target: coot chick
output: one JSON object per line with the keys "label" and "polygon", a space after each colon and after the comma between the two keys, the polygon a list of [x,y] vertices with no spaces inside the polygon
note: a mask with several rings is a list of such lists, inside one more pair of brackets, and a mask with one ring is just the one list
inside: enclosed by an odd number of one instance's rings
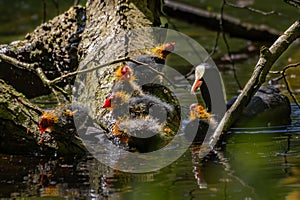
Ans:
{"label": "coot chick", "polygon": [[160,72],[163,70],[167,56],[173,51],[175,47],[175,42],[170,42],[172,43],[165,43],[157,47],[152,49],[150,54],[144,54],[139,56],[135,58],[136,61],[147,64],[148,66],[141,65],[133,62],[128,62],[128,64],[133,70],[136,78],[136,82],[141,86],[145,84],[150,83],[157,78],[158,78],[158,74],[154,72],[150,69],[148,68],[150,67]]}
{"label": "coot chick", "polygon": [[149,117],[144,118],[128,119],[127,118],[118,120],[113,126],[112,131],[113,135],[112,138],[115,143],[124,147],[131,151],[146,152],[150,152],[159,149],[165,142],[162,132],[163,126],[156,120]]}
{"label": "coot chick", "polygon": [[[190,116],[189,121],[184,130],[185,134],[186,137],[188,141],[192,141],[195,143],[202,143],[208,131],[210,125],[211,126],[215,126],[216,124],[215,120],[214,120],[212,115],[206,111],[206,110],[202,105],[198,104],[195,103],[190,106]],[[194,138],[192,137],[195,136]]]}
{"label": "coot chick", "polygon": [[[233,126],[240,127],[271,126],[286,125],[290,124],[291,120],[290,118],[291,110],[289,99],[285,95],[281,94],[279,90],[272,86],[261,86],[257,92],[254,96],[250,101],[247,106],[244,110],[239,118]],[[202,96],[207,107],[207,111],[210,112],[212,99],[211,99],[207,85],[203,77],[206,73],[206,69],[209,68],[209,64],[201,64],[196,67],[195,72],[195,81],[190,92],[194,93],[199,88],[200,88]],[[235,101],[237,97],[227,103],[227,108],[229,108]],[[223,101],[220,97],[219,102]]]}

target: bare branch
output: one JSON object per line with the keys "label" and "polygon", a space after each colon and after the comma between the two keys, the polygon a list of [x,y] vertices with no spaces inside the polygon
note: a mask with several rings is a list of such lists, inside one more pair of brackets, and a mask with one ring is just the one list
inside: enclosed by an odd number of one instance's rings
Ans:
{"label": "bare branch", "polygon": [[291,89],[288,81],[286,77],[286,71],[291,68],[299,67],[300,66],[300,62],[294,64],[292,64],[285,66],[283,70],[278,72],[274,72],[277,74],[281,74],[282,75],[274,79],[271,80],[273,81],[277,81],[281,79],[285,80],[284,81],[288,92],[291,97],[296,105],[300,108],[300,104],[298,103],[297,99]]}
{"label": "bare branch", "polygon": [[43,69],[41,68],[37,62],[32,64],[28,63],[22,62],[12,57],[8,56],[4,54],[0,54],[0,59],[19,68],[24,68],[28,70],[31,70],[36,73],[44,85],[45,86],[46,86],[52,91],[56,98],[58,102],[60,102],[57,91],[61,93],[69,102],[71,98],[67,92],[66,92],[61,88],[57,86],[54,86],[54,87],[49,83],[51,83],[44,73]]}
{"label": "bare branch", "polygon": [[232,67],[234,78],[240,90],[241,88],[242,90],[242,87],[239,81],[236,73],[235,64],[232,58],[232,56],[229,44],[227,40],[226,35],[223,28],[224,14],[224,8],[227,3],[226,0],[223,0],[221,7],[220,14],[221,15],[219,23],[221,32],[222,33],[222,37],[226,46],[227,51],[229,58],[230,63]]}
{"label": "bare branch", "polygon": [[300,1],[298,0],[284,0],[284,2],[286,2],[288,4],[293,6],[297,8],[300,8]]}
{"label": "bare branch", "polygon": [[123,58],[122,58],[115,60],[111,62],[96,66],[97,67],[89,68],[85,69],[68,73],[60,77],[54,79],[49,82],[50,85],[53,85],[63,80],[68,78],[73,77],[79,74],[82,74],[94,71],[107,66],[115,64],[122,62],[128,61],[132,61],[131,60],[129,57],[125,57]]}
{"label": "bare branch", "polygon": [[279,16],[281,16],[284,14],[274,11],[270,11],[268,12],[257,9],[247,6],[240,6],[235,4],[229,3],[231,2],[226,2],[226,6],[227,5],[231,7],[242,9],[246,9],[252,12],[253,12],[267,16],[265,15],[271,15],[275,14]]}
{"label": "bare branch", "polygon": [[103,64],[95,67],[77,71],[69,73],[57,78],[50,81],[49,80],[49,85],[52,85],[63,80],[77,75],[80,74],[91,72],[107,66],[123,62],[129,61],[139,65],[142,65],[146,67],[153,72],[167,80],[172,86],[177,87],[171,80],[162,73],[153,68],[148,64],[146,63],[140,62],[129,57],[123,57],[125,58],[121,58],[108,63]]}
{"label": "bare branch", "polygon": [[132,59],[129,58],[129,61],[133,62],[133,63],[145,66],[150,70],[163,78],[167,80],[167,82],[169,82],[172,86],[176,88],[177,87],[178,89],[178,86],[177,86],[167,77],[162,73],[153,68],[149,65],[146,63],[140,62],[136,60]]}
{"label": "bare branch", "polygon": [[0,54],[0,59],[19,68],[23,68],[31,70],[34,70],[37,66],[38,68],[38,63],[34,63],[30,64],[31,63],[25,63],[18,60],[12,57],[8,56],[4,54]]}
{"label": "bare branch", "polygon": [[291,68],[299,67],[300,66],[300,62],[298,63],[292,64],[285,66],[283,70],[281,71],[271,71],[268,73],[276,74],[280,74],[280,76],[272,79],[270,80],[271,84],[272,82],[276,82],[282,79],[284,80],[287,90],[289,94],[293,100],[296,105],[300,108],[300,105],[297,100],[294,94],[290,88],[289,82],[288,81],[286,77],[286,71]]}
{"label": "bare branch", "polygon": [[240,94],[235,102],[225,114],[215,130],[215,131],[208,143],[203,144],[205,148],[199,152],[199,158],[203,157],[209,151],[213,149],[219,138],[222,132],[227,130],[233,124],[249,101],[259,88],[263,84],[268,73],[272,66],[275,62],[281,55],[296,39],[300,37],[300,20],[298,20],[287,29],[282,36],[279,37],[270,48],[263,47],[261,50],[260,58],[257,63],[253,73],[251,77]]}

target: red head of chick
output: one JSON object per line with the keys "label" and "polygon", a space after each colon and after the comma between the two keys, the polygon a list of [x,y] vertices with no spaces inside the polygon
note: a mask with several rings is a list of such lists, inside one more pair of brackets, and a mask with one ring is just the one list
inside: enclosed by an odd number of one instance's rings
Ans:
{"label": "red head of chick", "polygon": [[130,67],[126,65],[122,65],[118,67],[115,72],[115,76],[117,80],[130,81],[134,80],[134,77],[132,71]]}
{"label": "red head of chick", "polygon": [[40,133],[51,132],[52,132],[53,126],[54,124],[58,122],[58,117],[55,111],[53,110],[51,111],[45,111],[42,116],[39,122],[39,127]]}
{"label": "red head of chick", "polygon": [[151,52],[155,55],[163,59],[167,59],[166,58],[173,50],[174,52],[175,46],[175,42],[171,42],[169,43],[164,43],[159,46],[152,49]]}
{"label": "red head of chick", "polygon": [[39,122],[39,127],[40,133],[50,132],[50,133],[57,127],[62,125],[60,124],[62,121],[61,119],[62,117],[67,118],[72,118],[74,114],[71,110],[67,109],[64,109],[60,111],[60,109],[55,109],[57,110],[46,111],[43,113]]}
{"label": "red head of chick", "polygon": [[113,93],[120,91],[128,94],[134,96],[138,95],[143,94],[142,89],[136,84],[132,69],[128,66],[126,65],[122,65],[117,68],[115,72],[115,76],[116,80],[113,89]]}
{"label": "red head of chick", "polygon": [[131,96],[123,91],[116,91],[118,92],[114,93],[105,100],[103,106],[101,107],[111,109],[115,108],[119,105],[122,105],[126,103],[130,97]]}
{"label": "red head of chick", "polygon": [[130,97],[131,96],[123,91],[118,91],[106,99],[102,107],[112,111],[112,116],[117,119],[121,117],[122,118],[130,115],[129,111],[128,100]]}

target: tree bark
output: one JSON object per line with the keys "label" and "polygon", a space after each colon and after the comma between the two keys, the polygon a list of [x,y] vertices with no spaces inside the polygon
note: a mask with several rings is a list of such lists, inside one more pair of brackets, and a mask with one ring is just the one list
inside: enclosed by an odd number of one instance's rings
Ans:
{"label": "tree bark", "polygon": [[[85,8],[79,6],[70,8],[68,11],[43,24],[36,28],[33,32],[26,35],[24,40],[20,41],[16,41],[6,45],[0,45],[0,58],[3,62],[0,63],[0,79],[2,79],[24,94],[27,98],[31,98],[52,93],[47,85],[41,80],[37,69],[42,69],[46,78],[50,80],[77,69],[78,65],[78,46],[81,39],[80,34],[83,32],[85,24]],[[64,80],[58,85],[62,87],[71,82],[71,80]]]}
{"label": "tree bark", "polygon": [[61,133],[59,134],[60,140],[55,139],[50,142],[45,142],[41,143],[44,135],[40,134],[38,126],[39,121],[39,117],[43,112],[42,110],[30,102],[21,94],[8,85],[2,80],[0,80],[0,145],[0,152],[12,154],[50,154],[54,155],[55,152],[60,155],[81,155],[85,150],[81,140],[77,137],[75,137]]}
{"label": "tree bark", "polygon": [[[156,10],[157,6],[161,6],[161,1],[139,1],[135,0],[113,1],[108,0],[102,1],[90,1],[86,9],[82,7],[74,7],[65,13],[56,17],[52,20],[39,26],[35,31],[27,35],[23,41],[17,41],[7,45],[1,45],[0,50],[1,68],[1,77],[18,89],[23,95],[1,81],[0,101],[1,111],[0,118],[1,122],[0,133],[1,142],[0,149],[7,153],[39,153],[78,154],[82,154],[85,150],[80,139],[75,135],[71,137],[63,134],[48,143],[39,141],[43,138],[39,132],[38,123],[42,110],[37,108],[23,96],[30,98],[50,93],[51,80],[76,70],[79,64],[81,70],[114,60],[124,56],[128,56],[124,47],[135,40],[124,41],[123,38],[117,37],[111,40],[111,36],[121,34],[125,30],[160,25],[160,19],[158,15],[161,9]],[[85,74],[83,82],[90,89],[79,95],[77,99],[89,99],[91,94],[100,105],[108,93],[112,81],[114,66],[109,66],[100,70],[108,70],[101,76],[93,76],[95,72]],[[153,37],[149,37],[152,33],[144,34],[144,39],[141,43],[153,42]],[[59,86],[63,86],[74,81],[69,79],[61,79]]]}
{"label": "tree bark", "polygon": [[[119,1],[115,0],[113,1],[92,1],[88,6],[96,9],[87,10],[87,21],[86,28],[83,34],[82,47],[82,55],[79,69],[82,70],[96,67],[96,66],[113,61],[126,56],[132,57],[142,54],[143,50],[153,46],[153,44],[158,44],[163,41],[156,41],[155,35],[149,28],[147,33],[143,28],[152,27],[160,25],[160,15],[161,1],[145,1],[147,0],[139,1],[135,0]],[[107,117],[107,110],[102,108],[103,103],[112,90],[114,81],[114,72],[120,64],[117,64],[104,67],[96,71],[78,76],[77,79],[80,83],[77,89],[81,93],[77,95],[75,99],[89,108],[91,116],[103,127],[109,126],[105,121]],[[164,95],[166,99],[170,100],[170,95]],[[145,47],[142,49],[136,49],[133,47]]]}

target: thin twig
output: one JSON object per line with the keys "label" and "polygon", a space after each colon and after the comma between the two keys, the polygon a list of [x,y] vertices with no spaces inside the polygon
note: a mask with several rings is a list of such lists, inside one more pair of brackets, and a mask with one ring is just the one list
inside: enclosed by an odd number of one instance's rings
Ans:
{"label": "thin twig", "polygon": [[73,6],[78,6],[78,5],[80,1],[81,0],[74,0]]}
{"label": "thin twig", "polygon": [[[199,54],[195,48],[191,43],[190,40],[189,40],[185,37],[183,37],[187,43],[192,49],[196,56],[197,55],[199,58],[199,60],[201,60],[201,62],[205,62],[212,56],[210,55],[202,61],[201,59],[201,58],[199,55]],[[175,32],[180,35],[181,34],[179,30],[175,24],[171,21],[169,17],[167,17],[168,22],[172,25],[173,29],[177,31]],[[189,73],[188,73],[183,77],[186,78],[192,74],[194,73],[195,69],[196,66],[193,66]]]}
{"label": "thin twig", "polygon": [[57,0],[52,0],[53,4],[54,3],[57,13],[58,16],[60,12],[59,5],[59,1]]}
{"label": "thin twig", "polygon": [[[211,58],[216,51],[216,50],[218,47],[218,43],[219,39],[220,31],[218,31],[217,34],[215,41],[215,43],[209,55],[207,59],[206,59],[202,62],[206,62],[208,59],[209,58]],[[187,78],[192,75],[195,71],[195,67],[197,66],[195,66],[189,71],[191,72],[189,72],[183,77]]]}
{"label": "thin twig", "polygon": [[279,71],[271,71],[268,73],[276,74],[280,74],[280,76],[272,79],[270,81],[272,82],[270,83],[275,82],[276,82],[282,79],[284,80],[287,90],[289,94],[293,100],[296,105],[300,108],[300,104],[298,103],[297,99],[294,94],[290,88],[290,86],[286,77],[286,71],[291,68],[299,67],[300,65],[300,61],[299,63],[291,64],[284,67],[283,70]]}
{"label": "thin twig", "polygon": [[47,7],[46,4],[46,0],[43,0],[43,21],[41,22],[45,23],[46,21],[47,12],[46,7]]}
{"label": "thin twig", "polygon": [[217,31],[217,35],[215,41],[215,43],[212,49],[212,50],[209,55],[211,56],[209,57],[213,56],[213,53],[214,55],[218,47],[219,38],[220,34],[220,31]]}
{"label": "thin twig", "polygon": [[25,63],[18,60],[12,57],[8,56],[4,54],[0,54],[0,59],[19,68],[21,67],[22,68],[29,69],[27,70],[32,70],[38,67],[39,65],[39,64],[35,62],[36,63],[29,64],[31,63]]}
{"label": "thin twig", "polygon": [[224,14],[224,9],[226,4],[227,4],[226,0],[223,0],[222,3],[220,13],[221,17],[220,18],[219,24],[221,33],[222,33],[222,37],[224,41],[227,51],[229,58],[230,64],[231,62],[234,78],[240,90],[241,88],[242,90],[242,87],[239,81],[237,76],[235,67],[234,62],[232,58],[232,56],[229,44],[227,40],[226,35],[223,28]]}
{"label": "thin twig", "polygon": [[265,15],[271,15],[275,14],[279,16],[281,16],[284,14],[274,11],[275,10],[271,11],[268,12],[257,9],[247,6],[242,6],[238,5],[228,2],[226,2],[226,6],[227,5],[231,7],[243,9],[246,9],[252,12],[253,12],[267,16]]}
{"label": "thin twig", "polygon": [[297,8],[300,8],[300,1],[298,0],[284,0],[284,2],[286,2],[288,4],[293,6]]}
{"label": "thin twig", "polygon": [[297,99],[294,94],[290,88],[290,86],[286,77],[286,71],[291,68],[299,67],[300,66],[300,62],[298,63],[292,64],[285,66],[282,72],[282,76],[284,81],[287,88],[287,90],[289,93],[289,94],[293,100],[294,102],[298,107],[299,108],[300,108],[300,104],[298,103]]}
{"label": "thin twig", "polygon": [[77,75],[86,73],[94,71],[107,66],[115,64],[122,62],[130,61],[130,59],[129,57],[125,57],[104,64],[96,66],[96,67],[89,68],[82,70],[71,72],[64,75],[60,77],[54,79],[49,82],[50,85],[56,84],[58,82],[63,81],[61,80],[66,79]]}
{"label": "thin twig", "polygon": [[153,68],[148,64],[146,63],[140,62],[136,60],[129,58],[129,62],[130,61],[136,64],[145,66],[150,70],[160,76],[168,81],[173,87],[178,88],[180,87],[175,85],[177,84],[175,84],[167,77],[162,73]]}

